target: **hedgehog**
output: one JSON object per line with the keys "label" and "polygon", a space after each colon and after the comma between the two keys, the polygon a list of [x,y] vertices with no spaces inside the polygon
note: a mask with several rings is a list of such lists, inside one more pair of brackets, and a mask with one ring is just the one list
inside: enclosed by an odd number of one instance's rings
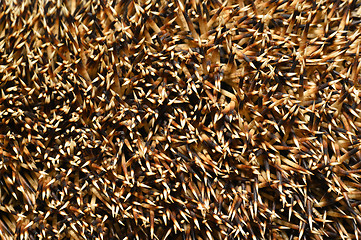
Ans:
{"label": "hedgehog", "polygon": [[361,83],[359,54],[360,50],[361,0],[274,1],[222,0],[89,0],[49,0],[0,0],[0,239],[230,239],[361,239],[361,150]]}

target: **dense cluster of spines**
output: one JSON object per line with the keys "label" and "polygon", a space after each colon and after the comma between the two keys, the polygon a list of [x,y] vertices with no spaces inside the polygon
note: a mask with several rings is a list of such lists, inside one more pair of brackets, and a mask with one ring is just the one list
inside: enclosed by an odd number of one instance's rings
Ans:
{"label": "dense cluster of spines", "polygon": [[360,132],[361,128],[359,48],[360,44],[361,2],[340,0],[300,1],[137,0],[119,1],[90,1],[0,0],[0,236],[5,239],[37,239],[41,238],[80,239],[314,239],[332,238],[357,239],[361,236]]}

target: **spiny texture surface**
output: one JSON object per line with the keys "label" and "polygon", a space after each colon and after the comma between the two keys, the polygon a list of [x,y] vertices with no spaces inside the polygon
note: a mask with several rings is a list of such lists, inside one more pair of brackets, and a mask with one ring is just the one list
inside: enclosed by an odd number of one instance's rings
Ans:
{"label": "spiny texture surface", "polygon": [[291,1],[146,0],[106,1],[67,0],[63,1],[27,0],[0,1],[0,236],[4,239],[275,239],[358,239],[361,234],[361,187],[360,180],[361,154],[360,149],[361,123],[360,40],[361,14],[360,1],[345,0]]}

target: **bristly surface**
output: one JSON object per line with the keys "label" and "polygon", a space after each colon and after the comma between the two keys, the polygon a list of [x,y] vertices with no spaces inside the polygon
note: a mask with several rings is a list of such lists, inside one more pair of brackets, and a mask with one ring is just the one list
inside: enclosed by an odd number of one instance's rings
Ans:
{"label": "bristly surface", "polygon": [[285,1],[153,0],[63,0],[0,0],[0,239],[284,239],[359,239],[361,235],[361,142],[361,83],[360,68],[361,2],[350,0]]}

